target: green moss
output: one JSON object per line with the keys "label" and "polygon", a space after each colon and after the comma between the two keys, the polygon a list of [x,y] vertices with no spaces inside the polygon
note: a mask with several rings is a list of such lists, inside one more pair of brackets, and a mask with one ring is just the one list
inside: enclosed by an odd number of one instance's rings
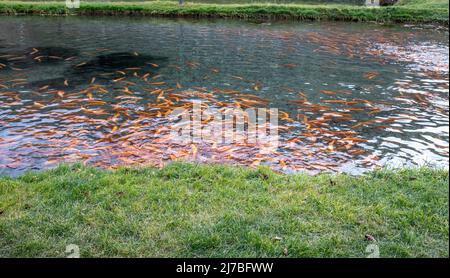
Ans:
{"label": "green moss", "polygon": [[70,11],[65,7],[64,2],[20,2],[2,1],[0,5],[0,13],[7,14],[36,14],[65,15],[69,14],[90,15],[147,15],[181,17],[216,17],[231,18],[276,19],[321,20],[371,21],[388,22],[423,22],[448,23],[448,8],[429,8],[425,6],[405,5],[399,5],[391,7],[375,8],[368,8],[363,6],[330,4],[326,5],[253,3],[249,4],[220,4],[188,3],[182,7],[171,1],[131,2],[81,2],[81,8]]}
{"label": "green moss", "polygon": [[255,170],[216,165],[175,164],[160,170],[151,168],[108,171],[78,165],[62,166],[56,169],[39,173],[30,173],[18,178],[0,178],[0,257],[63,257],[67,244],[78,244],[83,257],[282,257],[366,257],[365,249],[369,243],[364,236],[369,234],[376,238],[381,257],[449,257],[449,200],[448,171],[427,169],[383,170],[356,177],[341,174],[310,176],[302,174],[288,176],[275,173],[265,167]]}

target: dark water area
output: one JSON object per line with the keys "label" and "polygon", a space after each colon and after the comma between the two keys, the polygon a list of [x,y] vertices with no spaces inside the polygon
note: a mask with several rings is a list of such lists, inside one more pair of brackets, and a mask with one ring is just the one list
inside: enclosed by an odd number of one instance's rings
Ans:
{"label": "dark water area", "polygon": [[[355,23],[297,22],[256,23],[231,20],[192,20],[110,17],[26,17],[0,17],[0,174],[17,175],[26,171],[50,168],[62,162],[82,161],[87,164],[108,168],[123,165],[161,165],[177,160],[226,163],[251,166],[264,165],[286,172],[308,171],[312,173],[332,171],[356,174],[381,166],[391,167],[425,165],[448,168],[449,142],[448,66],[449,62],[448,30],[431,27],[403,25],[389,26]],[[187,108],[191,100],[202,100],[214,107],[266,107],[279,109],[280,142],[276,150],[250,144],[171,144],[168,132],[173,124],[167,117],[177,107]]]}

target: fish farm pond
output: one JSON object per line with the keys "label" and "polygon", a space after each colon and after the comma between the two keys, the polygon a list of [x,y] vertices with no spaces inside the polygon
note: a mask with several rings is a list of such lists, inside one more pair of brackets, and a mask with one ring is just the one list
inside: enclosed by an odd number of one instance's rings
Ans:
{"label": "fish farm pond", "polygon": [[[287,173],[303,171],[314,173],[325,171],[359,174],[377,167],[429,166],[449,168],[449,32],[442,27],[398,24],[394,25],[339,22],[257,22],[217,19],[171,19],[136,17],[63,17],[11,16],[0,18],[0,175],[18,175],[30,170],[41,170],[54,167],[61,163],[81,162],[104,168],[145,165],[161,166],[174,161],[189,161],[251,166],[266,165],[275,170]],[[194,102],[223,111],[230,108],[277,108],[278,146],[265,146],[250,142],[201,141],[195,142],[174,142],[173,127],[181,123],[169,116],[177,109],[191,110]],[[202,123],[210,122],[202,118]]]}

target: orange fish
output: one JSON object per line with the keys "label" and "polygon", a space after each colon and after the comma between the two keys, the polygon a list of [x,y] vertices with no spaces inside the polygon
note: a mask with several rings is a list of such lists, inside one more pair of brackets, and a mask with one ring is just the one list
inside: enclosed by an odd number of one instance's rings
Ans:
{"label": "orange fish", "polygon": [[320,92],[327,95],[336,95],[336,93],[332,91],[326,90],[321,90]]}

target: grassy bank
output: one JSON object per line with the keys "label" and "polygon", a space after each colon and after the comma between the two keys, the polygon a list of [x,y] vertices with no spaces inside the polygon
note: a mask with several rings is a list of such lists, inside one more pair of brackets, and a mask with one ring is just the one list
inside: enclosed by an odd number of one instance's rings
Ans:
{"label": "grassy bank", "polygon": [[[22,2],[0,1],[0,14],[39,14],[62,15],[70,14],[89,15],[146,15],[176,17],[208,17],[231,18],[270,19],[324,20],[365,21],[390,22],[428,22],[448,24],[448,8],[442,8],[438,6],[411,5],[412,3],[405,3],[391,7],[371,8],[362,6],[334,4],[320,5],[296,4],[270,4],[264,3],[234,4],[189,3],[180,7],[176,2],[170,1],[132,2],[91,2],[81,1],[81,8],[71,11],[67,9],[64,2]],[[431,1],[443,1],[441,0],[427,0]]]}
{"label": "grassy bank", "polygon": [[398,0],[400,1],[396,4],[399,6],[407,6],[412,8],[429,9],[449,9],[449,1],[447,0]]}
{"label": "grassy bank", "polygon": [[448,171],[425,169],[375,172],[365,176],[329,175],[310,176],[304,175],[287,176],[276,174],[267,169],[252,170],[222,166],[201,166],[190,164],[173,164],[161,170],[154,169],[106,171],[74,165],[36,174],[28,174],[16,179],[0,178],[0,257],[56,257],[65,256],[65,246],[72,243],[79,246],[83,257],[121,256],[180,257],[186,256],[209,257],[238,257],[242,256],[261,257],[363,257],[372,236],[379,247],[381,257],[447,257],[449,253],[449,200]]}

